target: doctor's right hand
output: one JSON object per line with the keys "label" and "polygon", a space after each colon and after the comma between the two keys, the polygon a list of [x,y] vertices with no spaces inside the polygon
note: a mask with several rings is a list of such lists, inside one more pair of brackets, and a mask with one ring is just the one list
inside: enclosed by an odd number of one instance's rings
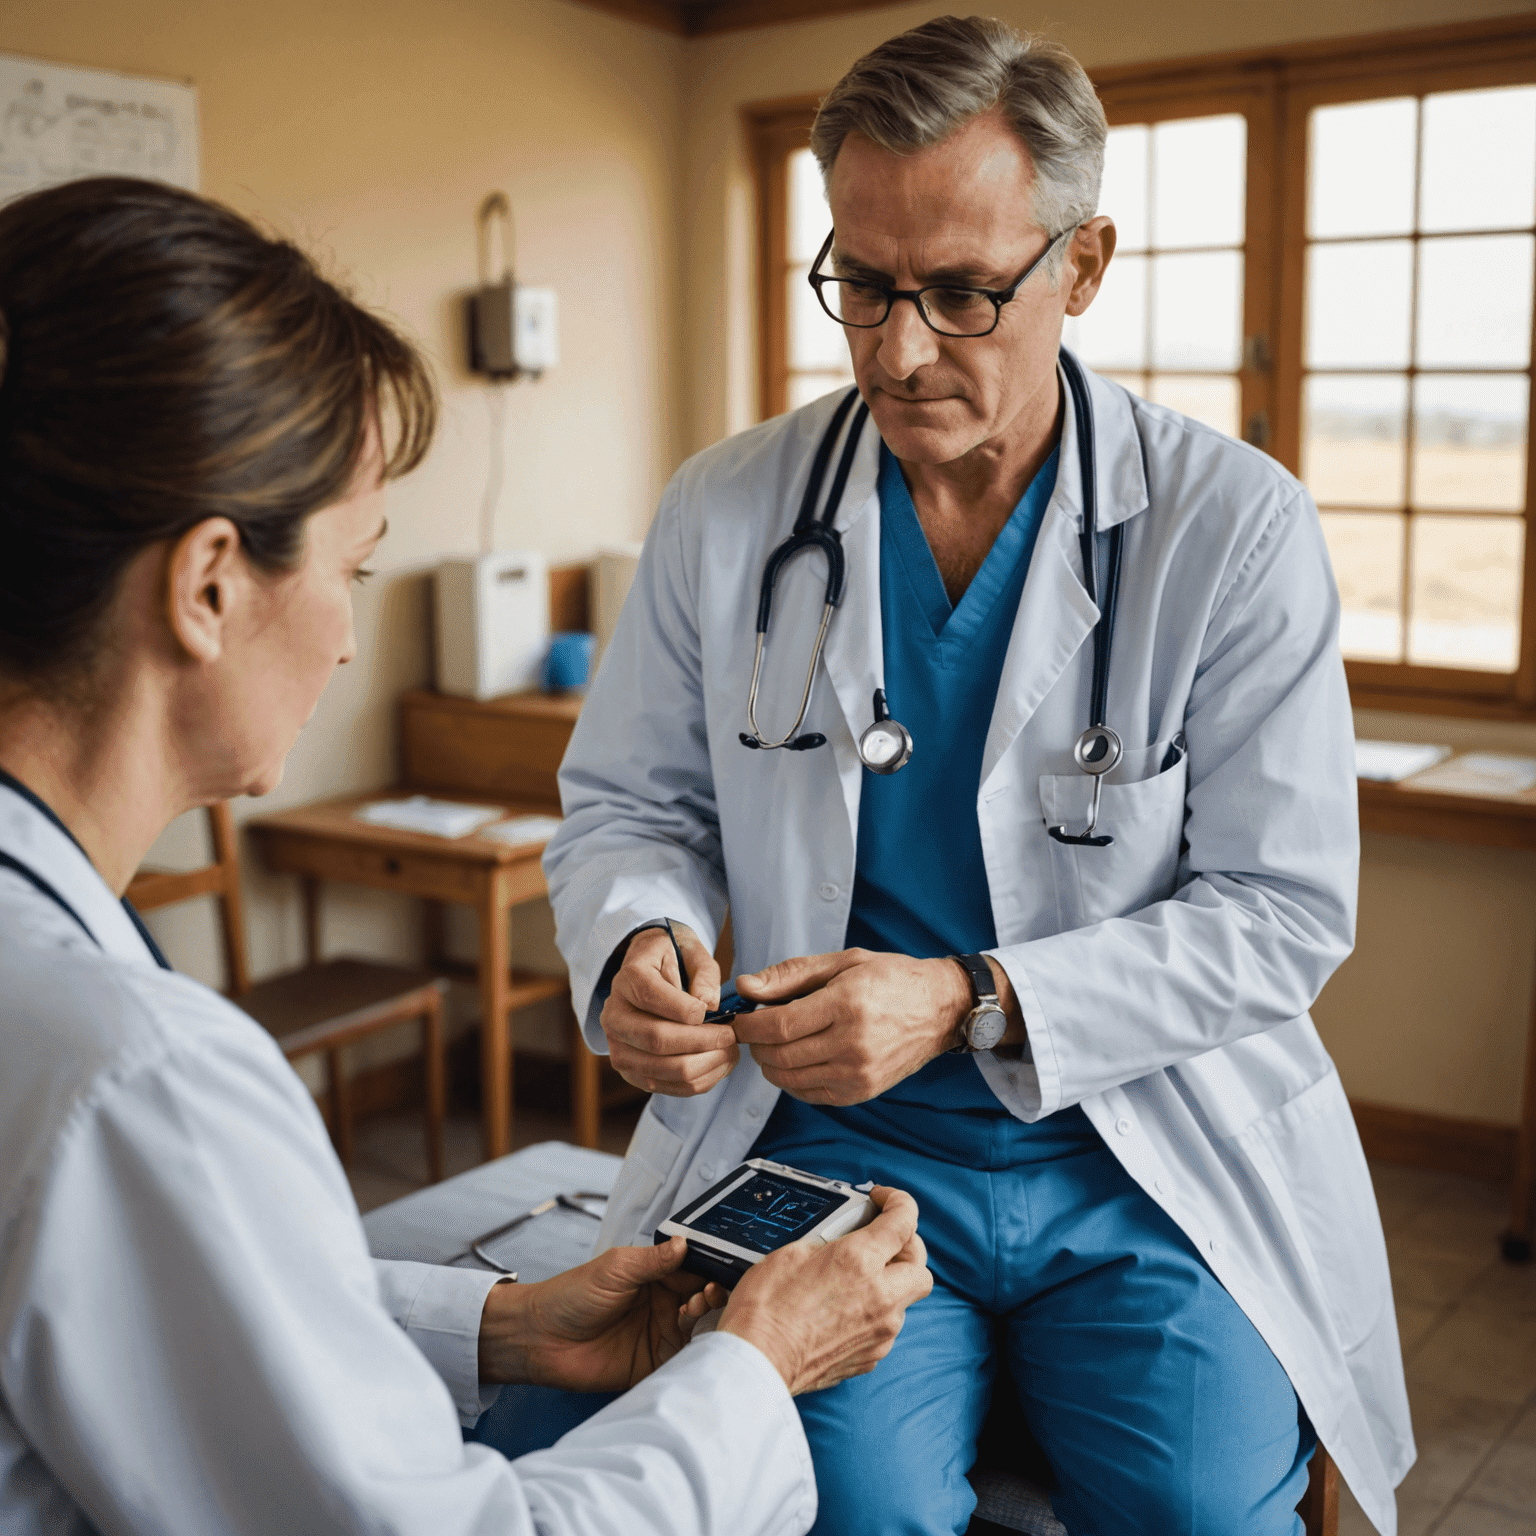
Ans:
{"label": "doctor's right hand", "polygon": [[789,1243],[752,1267],[736,1286],[719,1324],[719,1331],[735,1333],[761,1350],[781,1373],[792,1395],[819,1390],[873,1370],[891,1349],[903,1325],[906,1309],[930,1293],[933,1283],[922,1238],[917,1234],[918,1208],[911,1194],[877,1185],[870,1196],[881,1211],[870,1224],[828,1244]]}
{"label": "doctor's right hand", "polygon": [[664,929],[646,929],[632,937],[600,1017],[609,1045],[611,1064],[626,1081],[649,1092],[684,1097],[705,1093],[731,1072],[740,1056],[734,1032],[729,1026],[705,1024],[705,1014],[719,1006],[720,976],[718,964],[696,935],[682,923],[672,923],[692,982],[688,991],[683,990],[672,945]]}

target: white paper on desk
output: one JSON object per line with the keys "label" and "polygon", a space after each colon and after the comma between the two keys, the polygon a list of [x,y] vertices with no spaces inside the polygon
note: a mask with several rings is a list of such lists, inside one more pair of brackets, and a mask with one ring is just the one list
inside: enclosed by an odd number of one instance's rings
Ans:
{"label": "white paper on desk", "polygon": [[370,824],[453,839],[460,838],[505,815],[505,807],[467,804],[433,799],[424,795],[415,795],[404,799],[373,802],[359,808],[353,815]]}
{"label": "white paper on desk", "polygon": [[1356,744],[1357,778],[1383,782],[1399,782],[1448,758],[1453,750],[1448,746],[1440,745],[1357,739]]}
{"label": "white paper on desk", "polygon": [[513,846],[517,846],[548,841],[562,824],[562,818],[551,815],[524,815],[507,819],[482,829],[479,835]]}
{"label": "white paper on desk", "polygon": [[1470,753],[1454,757],[1415,776],[1411,788],[1454,794],[1505,796],[1518,794],[1536,785],[1536,759],[1511,755],[1488,753]]}

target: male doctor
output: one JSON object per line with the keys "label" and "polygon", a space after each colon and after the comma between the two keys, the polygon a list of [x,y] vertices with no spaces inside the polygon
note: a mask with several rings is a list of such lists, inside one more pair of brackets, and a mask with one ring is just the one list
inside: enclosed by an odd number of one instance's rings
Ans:
{"label": "male doctor", "polygon": [[[664,496],[626,609],[561,771],[566,820],[545,861],[587,1039],[654,1096],[633,1139],[603,1241],[634,1241],[750,1153],[849,1179],[882,1178],[917,1194],[936,1281],[880,1373],[801,1400],[821,1493],[818,1533],[964,1532],[975,1501],[965,1480],[998,1368],[1008,1369],[1058,1482],[1055,1510],[1072,1533],[1290,1534],[1316,1439],[1326,1445],[1378,1529],[1394,1531],[1393,1488],[1414,1458],[1386,1258],[1370,1182],[1342,1087],[1306,1011],[1352,943],[1358,848],[1350,709],[1336,639],[1338,605],[1318,518],[1305,489],[1264,455],[1097,378],[1087,382],[1096,447],[1057,362],[1063,318],[1090,305],[1115,248],[1113,223],[1095,215],[1107,126],[1088,79],[1065,51],[990,20],[942,18],[892,40],[855,64],[823,103],[811,139],[826,180],[833,231],[814,274],[824,308],[843,325],[868,415],[834,523],[848,572],[800,731],[826,740],[797,750],[746,749],[760,573],[792,524],[840,393],[715,446],[683,466]],[[769,743],[790,731],[821,614],[826,568],[815,554],[792,564],[776,588],[756,719]],[[1080,549],[1086,472],[1096,487],[1098,592],[1119,541],[1121,573],[1105,718],[1125,747],[1097,802],[1097,844],[1061,842],[1088,826],[1094,782],[1074,763],[1102,632]],[[872,773],[858,751],[878,689],[913,741],[905,767]],[[710,954],[729,906],[746,1011],[729,1026],[704,1022],[720,981]],[[662,918],[684,926],[685,993]]]}

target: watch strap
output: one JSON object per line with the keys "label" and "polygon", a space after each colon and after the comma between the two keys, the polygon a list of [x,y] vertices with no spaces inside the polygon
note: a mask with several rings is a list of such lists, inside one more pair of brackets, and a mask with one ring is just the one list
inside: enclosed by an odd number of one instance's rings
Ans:
{"label": "watch strap", "polygon": [[985,1002],[997,1003],[996,985],[991,968],[984,956],[979,954],[949,956],[966,972],[971,985],[973,1008]]}

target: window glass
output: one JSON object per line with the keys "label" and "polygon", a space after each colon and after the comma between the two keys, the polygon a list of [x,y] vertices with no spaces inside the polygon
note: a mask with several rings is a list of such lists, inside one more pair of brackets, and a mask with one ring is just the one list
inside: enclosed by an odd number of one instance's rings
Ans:
{"label": "window glass", "polygon": [[1442,231],[1528,227],[1536,216],[1536,86],[1430,94],[1424,101],[1422,189],[1419,221],[1424,231]]}
{"label": "window glass", "polygon": [[1313,110],[1310,125],[1308,204],[1308,234],[1312,239],[1408,233],[1414,221],[1417,102],[1410,97],[1329,106]]}
{"label": "window glass", "polygon": [[1525,503],[1529,380],[1523,375],[1446,375],[1419,375],[1414,390],[1413,502],[1418,507],[1521,512]]}
{"label": "window glass", "polygon": [[1406,501],[1405,448],[1409,381],[1403,375],[1313,375],[1305,381],[1302,420],[1302,477],[1319,503],[1355,507],[1403,507]]}
{"label": "window glass", "polygon": [[1526,367],[1530,356],[1533,240],[1529,234],[1497,236],[1443,237],[1420,242],[1416,361],[1420,367]]}
{"label": "window glass", "polygon": [[1240,362],[1243,258],[1236,250],[1153,256],[1152,281],[1152,361],[1154,368],[1217,370],[1235,370]]}
{"label": "window glass", "polygon": [[1148,242],[1148,185],[1149,129],[1140,124],[1110,129],[1106,144],[1099,212],[1113,218],[1116,228],[1118,252],[1144,250]]}
{"label": "window glass", "polygon": [[820,170],[810,149],[794,151],[789,157],[787,167],[789,210],[787,233],[787,256],[789,261],[808,264],[814,257],[832,225]]}
{"label": "window glass", "polygon": [[1169,407],[1232,436],[1239,433],[1240,391],[1238,380],[1232,375],[1160,375],[1153,378],[1149,396],[1155,403]]}
{"label": "window glass", "polygon": [[1163,248],[1241,245],[1245,235],[1246,123],[1241,115],[1229,114],[1156,124],[1152,131],[1152,217],[1153,245]]}
{"label": "window glass", "polygon": [[1402,585],[1405,518],[1398,514],[1323,513],[1322,520],[1341,600],[1340,642],[1345,655],[1397,663],[1403,656],[1402,613]]}
{"label": "window glass", "polygon": [[1409,355],[1413,246],[1409,240],[1312,245],[1308,253],[1306,335],[1306,361],[1310,367],[1383,368],[1407,366]]}
{"label": "window glass", "polygon": [[1522,520],[1505,517],[1452,517],[1425,515],[1412,518],[1409,660],[1417,664],[1512,672],[1518,661],[1521,574],[1524,530]]}
{"label": "window glass", "polygon": [[790,324],[789,352],[793,369],[847,371],[850,366],[845,330],[826,314],[807,279],[808,266],[801,264],[790,265],[787,276]]}

